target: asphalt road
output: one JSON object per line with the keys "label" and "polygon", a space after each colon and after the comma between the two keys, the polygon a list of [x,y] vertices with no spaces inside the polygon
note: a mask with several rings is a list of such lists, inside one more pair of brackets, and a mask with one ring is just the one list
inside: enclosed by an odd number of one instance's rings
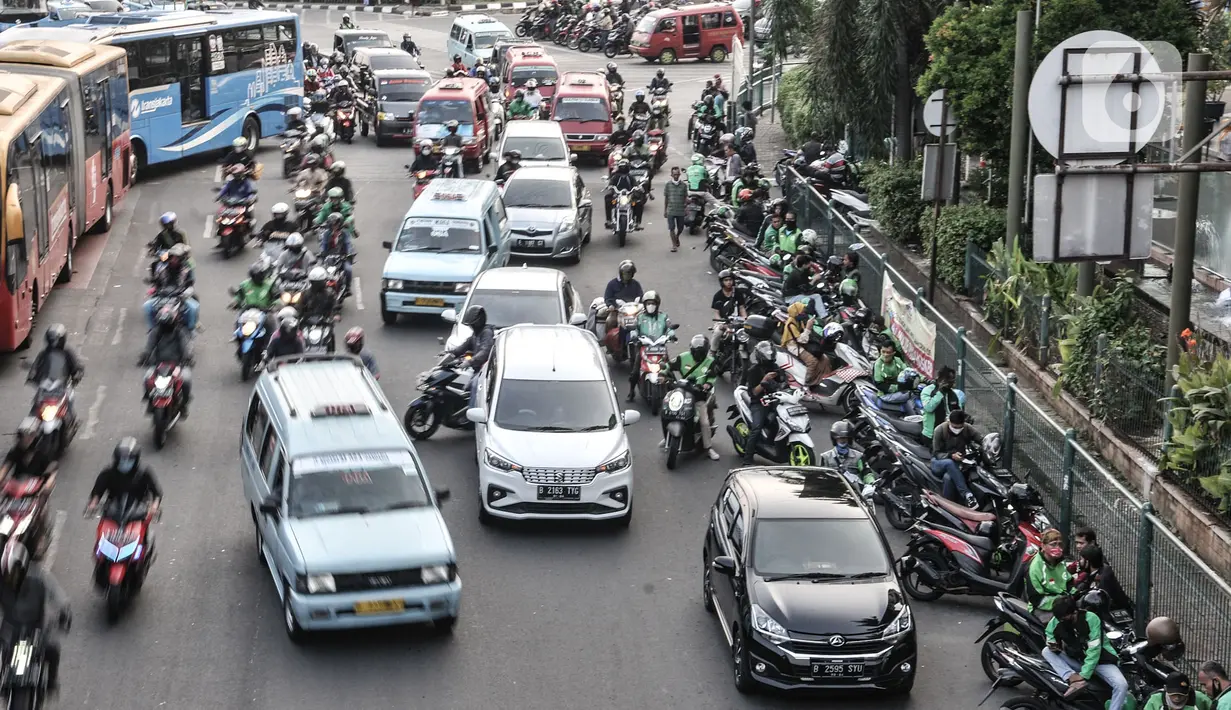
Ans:
{"label": "asphalt road", "polygon": [[[651,417],[630,429],[637,474],[637,514],[629,531],[546,526],[484,528],[479,526],[472,438],[447,429],[419,448],[435,485],[451,487],[455,498],[444,505],[465,581],[461,621],[453,638],[442,639],[416,628],[324,637],[304,648],[293,646],[283,633],[275,589],[257,561],[238,473],[237,437],[250,387],[241,383],[229,338],[234,314],[224,308],[226,287],[241,281],[250,258],[222,261],[206,241],[217,174],[213,162],[200,161],[148,176],[121,205],[115,230],[80,245],[76,279],[52,297],[39,323],[65,322],[86,360],[87,374],[76,401],[86,426],[66,457],[55,496],[56,541],[47,563],[72,599],[77,622],[64,644],[62,707],[189,708],[538,708],[736,708],[813,706],[814,701],[740,696],[732,686],[722,633],[699,603],[700,552],[707,511],[733,458],[728,437],[718,436],[723,461],[689,460],[675,473],[665,470],[657,421]],[[134,364],[144,334],[141,320],[143,247],[165,210],[175,210],[195,247],[204,332],[199,336],[193,416],[174,431],[166,451],[146,454],[167,489],[163,521],[158,527],[159,555],[142,596],[117,626],[109,627],[89,579],[95,523],[79,517],[93,479],[118,437],[131,434],[149,442],[149,425],[140,405],[140,371]],[[378,242],[391,237],[411,198],[401,167],[410,153],[361,139],[336,149],[358,187],[359,257],[355,272],[358,295],[348,303],[342,326],[363,325],[383,370],[382,386],[399,409],[412,397],[415,376],[431,364],[446,325],[429,319],[382,327],[377,302],[383,255]],[[648,208],[648,226],[620,251],[600,223],[580,265],[567,269],[585,303],[600,291],[622,257],[636,259],[642,283],[663,293],[665,310],[683,325],[681,341],[709,325],[708,301],[717,284],[696,236],[678,253],[669,253],[659,199]],[[988,615],[986,601],[915,604],[920,647],[919,679],[909,700],[843,698],[842,708],[973,708],[986,687],[972,642]],[[360,21],[396,32],[412,30],[430,68],[442,69],[450,19],[363,15]],[[29,352],[0,358],[0,397],[10,405],[0,427],[12,432],[30,396],[17,365]],[[687,63],[669,68],[676,117],[684,116],[714,65]],[[303,11],[306,35],[326,47],[341,12]],[[619,59],[629,87],[645,86],[655,67],[636,59]],[[562,69],[597,69],[603,58],[553,49]],[[285,193],[287,184],[271,176],[260,183],[262,214]],[[827,442],[828,420],[818,416],[812,435]],[[600,170],[584,169],[592,191],[600,188]],[[671,129],[672,139],[684,145],[683,119]],[[263,158],[276,164],[275,146]]]}

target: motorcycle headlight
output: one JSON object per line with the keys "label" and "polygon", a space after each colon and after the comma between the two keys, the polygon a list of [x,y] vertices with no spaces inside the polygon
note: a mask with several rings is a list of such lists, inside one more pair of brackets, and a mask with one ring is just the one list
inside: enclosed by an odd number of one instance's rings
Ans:
{"label": "motorcycle headlight", "polygon": [[298,575],[296,586],[298,591],[310,594],[327,593],[332,593],[336,591],[336,585],[333,575],[329,574],[308,574],[308,575]]}
{"label": "motorcycle headlight", "polygon": [[751,614],[754,628],[772,642],[779,645],[790,640],[786,629],[757,604],[751,604]]}
{"label": "motorcycle headlight", "polygon": [[382,121],[385,120],[391,120],[394,115],[383,112],[377,112],[377,119]]}
{"label": "motorcycle headlight", "polygon": [[165,389],[171,387],[171,377],[164,375],[155,378],[154,385],[155,389]]}
{"label": "motorcycle headlight", "polygon": [[403,287],[403,281],[396,279],[385,279],[383,282],[383,287],[387,290],[401,290]]}
{"label": "motorcycle headlight", "polygon": [[57,418],[59,410],[59,406],[55,404],[49,404],[41,408],[40,413],[40,419],[45,422],[50,422]]}
{"label": "motorcycle headlight", "polygon": [[470,289],[471,285],[471,282],[460,282],[455,285],[455,292],[463,294],[467,293]]}
{"label": "motorcycle headlight", "polygon": [[882,638],[887,639],[893,638],[901,635],[911,630],[912,626],[912,615],[909,607],[904,606],[899,615],[888,625],[882,635]]}
{"label": "motorcycle headlight", "polygon": [[666,407],[673,411],[678,411],[683,407],[685,399],[684,393],[678,389],[669,394],[666,400]]}
{"label": "motorcycle headlight", "polygon": [[596,473],[613,473],[628,468],[631,464],[631,452],[627,450],[618,456],[601,465],[596,468]]}
{"label": "motorcycle headlight", "polygon": [[248,321],[243,324],[241,328],[241,334],[245,337],[250,337],[256,331],[257,327],[257,323],[254,321]]}
{"label": "motorcycle headlight", "polygon": [[652,373],[656,373],[660,371],[661,367],[658,363],[648,363],[647,368],[648,372]]}
{"label": "motorcycle headlight", "polygon": [[437,584],[447,582],[454,576],[453,571],[450,565],[432,565],[421,568],[421,575],[422,583],[426,585]]}
{"label": "motorcycle headlight", "polygon": [[294,195],[296,200],[308,200],[311,196],[311,191],[305,188],[297,189]]}
{"label": "motorcycle headlight", "polygon": [[309,342],[314,345],[318,344],[322,341],[323,333],[320,328],[313,328],[308,331],[307,338]]}
{"label": "motorcycle headlight", "polygon": [[619,203],[621,206],[628,205],[630,201],[629,197],[626,195],[622,195],[619,199]]}
{"label": "motorcycle headlight", "polygon": [[486,463],[490,466],[499,470],[507,472],[520,472],[524,471],[523,467],[496,454],[489,449],[485,449],[484,455]]}

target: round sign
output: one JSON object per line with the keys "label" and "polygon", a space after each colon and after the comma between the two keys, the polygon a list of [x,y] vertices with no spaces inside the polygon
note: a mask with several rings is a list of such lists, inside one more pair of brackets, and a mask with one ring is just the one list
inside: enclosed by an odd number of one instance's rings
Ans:
{"label": "round sign", "polygon": [[[931,94],[924,104],[922,113],[925,126],[932,135],[940,137],[942,133],[941,129],[942,113],[943,104],[947,95],[947,89],[938,89]],[[950,137],[955,131],[957,125],[951,105],[944,119],[946,125],[944,133]]]}
{"label": "round sign", "polygon": [[[1140,73],[1161,73],[1158,61],[1143,44],[1124,34],[1101,30],[1081,33],[1060,43],[1040,63],[1031,81],[1028,110],[1032,131],[1042,147],[1055,158],[1060,153],[1061,99],[1065,90],[1064,148],[1065,154],[1125,154],[1133,147],[1139,150],[1154,136],[1168,112],[1166,83],[1155,80],[1139,84],[1099,82],[1062,86],[1058,83],[1067,68],[1068,75],[1098,75],[1130,73],[1134,70],[1134,55],[1140,54]],[[1113,165],[1125,161],[1123,157],[1086,157],[1066,161],[1075,165]],[[1136,113],[1136,126],[1131,122]]]}

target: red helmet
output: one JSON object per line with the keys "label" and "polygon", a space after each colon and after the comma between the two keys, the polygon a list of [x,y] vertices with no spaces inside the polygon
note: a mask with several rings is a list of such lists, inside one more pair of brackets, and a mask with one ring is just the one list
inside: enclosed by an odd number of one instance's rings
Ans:
{"label": "red helmet", "polygon": [[353,327],[346,332],[344,340],[347,348],[351,353],[357,354],[362,350],[364,342],[364,330],[360,327]]}

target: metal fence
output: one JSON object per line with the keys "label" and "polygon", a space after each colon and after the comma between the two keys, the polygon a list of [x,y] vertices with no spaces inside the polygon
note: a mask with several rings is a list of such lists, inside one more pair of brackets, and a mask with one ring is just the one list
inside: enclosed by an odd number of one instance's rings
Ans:
{"label": "metal fence", "polygon": [[[1062,426],[1017,387],[1015,374],[1003,372],[985,356],[981,349],[923,298],[923,291],[907,281],[895,268],[791,168],[780,167],[774,175],[796,212],[801,227],[815,229],[830,253],[842,253],[850,244],[861,243],[860,284],[865,306],[880,310],[884,275],[888,273],[899,294],[916,294],[916,307],[937,326],[936,365],[956,368],[959,387],[966,392],[966,408],[979,429],[1002,431],[1005,465],[1036,487],[1066,540],[1075,527],[1085,524],[1095,529],[1139,611],[1136,622],[1139,634],[1153,615],[1169,615],[1179,624],[1187,644],[1187,660],[1193,673],[1201,662],[1231,653],[1231,588],[1156,518],[1150,505],[1140,500],[1077,441],[1074,430]],[[980,290],[983,275],[995,275],[982,255],[967,264],[967,289],[972,295]]]}

